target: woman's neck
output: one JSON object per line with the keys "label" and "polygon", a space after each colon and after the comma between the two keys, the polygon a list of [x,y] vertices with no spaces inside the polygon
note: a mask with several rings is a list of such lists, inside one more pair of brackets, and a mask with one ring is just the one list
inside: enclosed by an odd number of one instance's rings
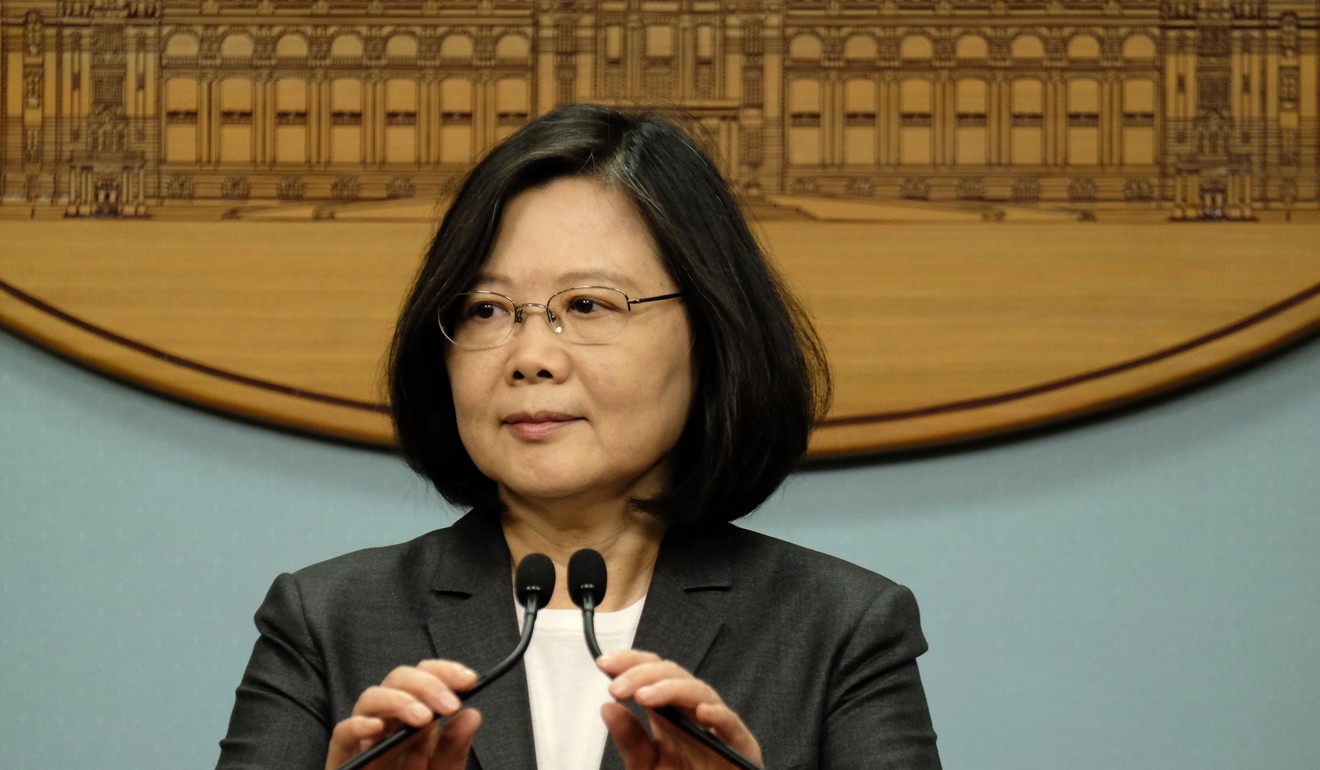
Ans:
{"label": "woman's neck", "polygon": [[648,590],[655,562],[664,533],[664,525],[655,517],[626,507],[612,514],[575,512],[571,515],[551,509],[523,504],[519,501],[507,500],[501,519],[503,532],[515,565],[527,554],[540,552],[551,558],[556,568],[556,586],[548,609],[570,609],[576,606],[570,596],[567,577],[567,565],[572,554],[583,548],[595,549],[604,557],[608,575],[608,590],[598,610],[609,612],[624,608],[642,598]]}

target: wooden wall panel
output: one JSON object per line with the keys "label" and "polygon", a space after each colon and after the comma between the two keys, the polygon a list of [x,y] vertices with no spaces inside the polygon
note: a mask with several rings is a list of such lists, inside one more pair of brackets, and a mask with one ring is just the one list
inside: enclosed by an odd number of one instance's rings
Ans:
{"label": "wooden wall panel", "polygon": [[1166,391],[1240,364],[1320,329],[1320,11],[1312,0],[1224,3],[1217,0],[977,3],[669,1],[548,4],[505,0],[459,2],[5,2],[0,15],[0,324],[127,381],[247,418],[352,440],[390,444],[379,374],[392,319],[450,188],[480,151],[564,101],[660,102],[680,112],[741,192],[772,253],[818,317],[838,375],[836,405],[812,442],[815,456],[859,455],[955,442],[1067,419]]}

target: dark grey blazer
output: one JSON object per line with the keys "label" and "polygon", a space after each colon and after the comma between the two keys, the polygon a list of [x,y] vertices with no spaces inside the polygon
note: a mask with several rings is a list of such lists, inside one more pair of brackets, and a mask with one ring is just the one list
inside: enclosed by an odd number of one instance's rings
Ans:
{"label": "dark grey blazer", "polygon": [[[907,589],[850,563],[728,525],[689,539],[670,538],[662,545],[634,645],[672,659],[713,685],[761,742],[766,770],[797,768],[939,768],[935,739],[915,660],[926,648],[914,599]],[[510,580],[510,557],[495,516],[473,512],[449,527],[396,546],[359,551],[277,578],[255,618],[260,634],[241,684],[217,768],[224,770],[321,770],[332,725],[349,714],[360,693],[396,667],[431,658],[454,659],[481,673],[514,648],[519,637]],[[536,767],[525,676],[521,663],[468,702],[484,714],[468,768],[522,770]],[[623,764],[609,741],[601,767],[620,770]]]}

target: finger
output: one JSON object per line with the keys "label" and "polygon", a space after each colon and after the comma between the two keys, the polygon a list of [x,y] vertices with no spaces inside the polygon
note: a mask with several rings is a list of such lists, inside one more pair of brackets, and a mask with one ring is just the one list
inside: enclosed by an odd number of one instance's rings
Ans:
{"label": "finger", "polygon": [[[653,710],[648,710],[652,738],[661,756],[700,758],[705,762],[714,756],[709,747],[675,723]],[[722,727],[716,730],[713,725],[702,719],[697,719],[696,729],[700,732],[707,732],[758,765],[762,762],[760,748],[755,738],[735,714],[722,705],[718,706],[703,705],[699,711],[705,712],[709,709],[720,709],[729,713],[723,716],[704,713],[707,719],[714,718]],[[725,767],[725,763],[719,763],[718,767]]]}
{"label": "finger", "polygon": [[[419,667],[403,666],[396,668],[387,675],[380,686],[387,689],[407,692],[426,705],[435,713],[449,715],[457,711],[461,706],[460,699],[448,683],[437,674],[437,670],[425,668]],[[447,669],[438,669],[451,679],[455,678],[453,673]],[[461,682],[463,677],[457,677]]]}
{"label": "finger", "polygon": [[[644,684],[635,688],[630,696],[615,696],[619,697],[630,697],[641,706],[654,709],[663,706],[673,706],[690,711],[694,711],[703,704],[723,704],[716,690],[703,681],[689,676],[682,678],[668,678]],[[610,694],[614,694],[613,685]]]}
{"label": "finger", "polygon": [[381,718],[362,716],[351,716],[338,723],[332,732],[327,753],[327,767],[336,767],[377,740],[383,735],[385,724]]}
{"label": "finger", "polygon": [[600,670],[613,679],[625,677],[636,679],[642,677],[659,678],[665,676],[681,676],[690,675],[688,671],[673,661],[665,660],[652,653],[637,654],[633,651],[621,651],[601,656],[597,661],[597,665]]}
{"label": "finger", "polygon": [[702,704],[695,709],[694,715],[699,724],[711,730],[714,734],[733,748],[759,764],[762,760],[759,744],[739,716],[723,702]]}
{"label": "finger", "polygon": [[420,768],[428,762],[438,741],[440,724],[438,720],[434,720],[398,745],[394,750],[396,764],[390,766],[401,768]]}
{"label": "finger", "polygon": [[406,691],[378,686],[373,686],[364,691],[354,706],[353,716],[375,717],[395,720],[416,727],[422,727],[434,719],[433,709],[421,701],[417,697]]}
{"label": "finger", "polygon": [[459,663],[446,660],[426,660],[419,663],[417,668],[436,677],[452,690],[456,692],[465,691],[477,682],[478,676],[473,670]]}
{"label": "finger", "polygon": [[453,715],[444,726],[429,763],[428,770],[462,770],[466,765],[473,737],[481,722],[481,714],[473,709],[464,709]]}
{"label": "finger", "polygon": [[654,653],[624,648],[610,652],[597,659],[597,665],[605,674],[611,677],[616,677],[631,668],[639,665],[658,662],[662,660],[659,656]]}
{"label": "finger", "polygon": [[631,698],[640,689],[666,680],[699,681],[688,671],[672,661],[661,660],[656,662],[647,662],[632,666],[614,678],[609,686],[610,694],[619,699]]}
{"label": "finger", "polygon": [[626,770],[648,770],[656,765],[658,750],[638,718],[625,707],[616,703],[607,703],[602,706],[601,714],[609,733],[619,752]]}

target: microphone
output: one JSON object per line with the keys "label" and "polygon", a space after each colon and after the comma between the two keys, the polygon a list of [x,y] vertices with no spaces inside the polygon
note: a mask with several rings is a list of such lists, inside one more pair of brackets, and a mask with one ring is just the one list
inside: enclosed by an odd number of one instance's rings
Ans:
{"label": "microphone", "polygon": [[603,557],[594,549],[580,549],[571,556],[568,566],[568,578],[570,595],[574,603],[582,609],[585,640],[593,659],[601,656],[602,652],[597,642],[594,627],[594,609],[604,598],[607,586],[607,570]]}
{"label": "microphone", "polygon": [[[582,549],[574,553],[570,559],[568,567],[569,592],[572,599],[582,610],[584,633],[587,647],[594,658],[599,658],[602,653],[596,638],[594,626],[594,610],[603,601],[607,585],[607,569],[603,558],[596,550]],[[737,767],[746,770],[763,770],[762,768],[672,706],[661,706],[653,711]]]}
{"label": "microphone", "polygon": [[[518,564],[515,577],[515,592],[517,599],[524,607],[524,622],[519,643],[509,655],[493,668],[478,678],[471,688],[461,693],[455,693],[462,702],[467,700],[502,675],[521,659],[531,640],[537,613],[550,602],[556,580],[555,568],[549,557],[540,553],[532,553],[523,558]],[[360,770],[399,744],[418,732],[422,728],[404,725],[378,743],[340,765],[338,770]]]}

